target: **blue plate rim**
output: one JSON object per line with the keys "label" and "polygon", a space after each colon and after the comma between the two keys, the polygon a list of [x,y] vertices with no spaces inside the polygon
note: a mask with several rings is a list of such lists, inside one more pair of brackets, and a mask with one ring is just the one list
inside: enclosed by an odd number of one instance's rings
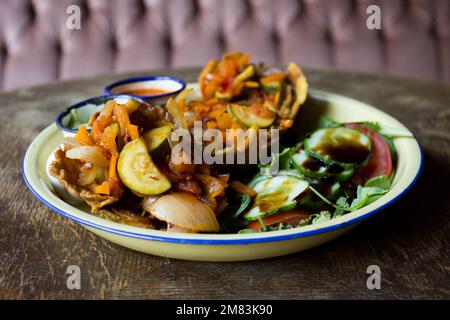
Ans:
{"label": "blue plate rim", "polygon": [[170,92],[157,95],[147,96],[136,96],[146,100],[149,99],[156,99],[161,98],[175,94],[182,91],[186,88],[187,84],[183,79],[177,77],[166,75],[152,75],[150,76],[144,76],[132,77],[123,79],[107,84],[103,89],[103,93],[106,95],[114,95],[111,91],[112,88],[121,85],[138,82],[157,80],[171,80],[181,84],[181,88],[177,90]]}
{"label": "blue plate rim", "polygon": [[33,189],[25,174],[24,165],[27,154],[30,148],[27,149],[22,161],[22,176],[27,186],[34,195],[39,200],[45,205],[57,213],[84,226],[117,235],[126,236],[131,238],[162,242],[176,243],[181,244],[204,245],[246,245],[260,243],[265,243],[290,240],[322,234],[349,226],[359,222],[379,212],[388,206],[397,201],[406,194],[417,181],[422,171],[424,158],[421,144],[414,134],[414,137],[417,142],[419,151],[420,159],[419,167],[414,177],[407,187],[402,190],[399,194],[379,207],[359,216],[341,223],[308,231],[300,231],[296,233],[270,236],[262,238],[226,239],[200,239],[174,238],[155,235],[144,234],[107,227],[78,218],[65,211],[58,208],[41,197],[37,191]]}

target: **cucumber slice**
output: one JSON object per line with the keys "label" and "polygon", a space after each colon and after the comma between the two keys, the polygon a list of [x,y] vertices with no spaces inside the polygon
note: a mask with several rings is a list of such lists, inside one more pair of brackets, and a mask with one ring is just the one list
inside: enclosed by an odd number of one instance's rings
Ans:
{"label": "cucumber slice", "polygon": [[332,165],[328,166],[321,161],[315,158],[308,155],[304,149],[301,149],[299,152],[291,156],[290,161],[293,168],[297,170],[306,177],[314,179],[328,178],[332,177],[340,181],[344,181],[349,179],[354,173],[355,169],[345,169],[338,165]]}
{"label": "cucumber slice", "polygon": [[359,131],[343,127],[332,128],[320,129],[314,132],[310,137],[305,140],[304,144],[306,152],[311,156],[321,161],[327,165],[338,165],[346,169],[353,169],[366,163],[370,155],[371,149],[371,141],[369,137]]}
{"label": "cucumber slice", "polygon": [[308,189],[309,183],[301,178],[294,171],[292,174],[286,173],[281,172],[275,176],[261,176],[254,180],[250,185],[257,193],[252,206],[248,212],[243,217],[248,220],[256,220],[275,213],[295,208],[297,203],[296,198]]}
{"label": "cucumber slice", "polygon": [[244,125],[248,127],[255,126],[262,128],[268,127],[275,121],[276,117],[276,113],[273,113],[273,117],[268,118],[264,118],[257,115],[249,111],[249,107],[237,104],[229,104],[227,108],[228,113],[239,122]]}
{"label": "cucumber slice", "polygon": [[167,177],[162,174],[153,162],[149,154],[143,139],[139,138],[128,143],[122,150],[119,156],[117,169],[120,178],[124,185],[134,192],[140,195],[154,195],[162,193],[171,188],[171,185]]}
{"label": "cucumber slice", "polygon": [[143,136],[147,149],[151,153],[156,155],[159,154],[165,154],[165,151],[167,151],[167,147],[169,147],[167,139],[172,130],[172,129],[169,125],[165,125],[160,127],[149,130],[144,133]]}

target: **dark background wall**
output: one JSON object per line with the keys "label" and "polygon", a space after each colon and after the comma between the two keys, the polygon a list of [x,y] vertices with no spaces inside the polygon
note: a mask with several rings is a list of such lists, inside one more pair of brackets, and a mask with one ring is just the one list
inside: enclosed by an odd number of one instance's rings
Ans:
{"label": "dark background wall", "polygon": [[[450,0],[224,0],[45,0],[0,0],[0,91],[56,80],[95,75],[101,73],[155,69],[170,66],[174,67],[200,65],[226,51],[239,50],[252,53],[253,58],[271,64],[284,64],[292,60],[303,66],[328,67],[386,73],[438,81],[450,82]],[[366,9],[371,3],[381,6],[381,30],[369,30],[366,25]],[[81,8],[81,30],[70,30],[66,27],[67,7],[74,4]]]}

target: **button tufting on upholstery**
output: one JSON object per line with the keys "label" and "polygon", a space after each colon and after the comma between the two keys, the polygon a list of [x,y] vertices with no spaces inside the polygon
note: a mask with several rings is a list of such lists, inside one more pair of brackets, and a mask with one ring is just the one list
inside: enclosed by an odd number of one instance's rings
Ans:
{"label": "button tufting on upholstery", "polygon": [[[450,0],[228,0],[224,1],[214,0],[19,0],[15,1],[0,1],[0,90],[9,90],[17,87],[114,71],[147,70],[170,66],[202,65],[211,58],[219,58],[223,51],[238,50],[250,52],[254,58],[272,64],[285,64],[293,60],[305,66],[333,67],[381,72],[450,82]],[[369,30],[366,25],[368,5],[381,6],[382,30]],[[67,8],[72,4],[81,8],[81,30],[70,30],[66,28]]]}

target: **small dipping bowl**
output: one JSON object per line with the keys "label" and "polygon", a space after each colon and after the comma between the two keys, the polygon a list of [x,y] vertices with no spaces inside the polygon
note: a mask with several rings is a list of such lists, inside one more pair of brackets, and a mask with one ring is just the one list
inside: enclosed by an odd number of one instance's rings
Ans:
{"label": "small dipping bowl", "polygon": [[[57,127],[62,131],[64,137],[74,137],[77,131],[79,126],[73,126],[74,121],[78,124],[87,124],[91,116],[96,112],[101,111],[105,103],[110,100],[115,99],[119,103],[125,103],[131,99],[142,103],[146,103],[142,98],[129,95],[104,95],[102,96],[94,97],[77,103],[69,107],[64,111],[59,114],[56,120]],[[75,116],[78,119],[74,119]]]}
{"label": "small dipping bowl", "polygon": [[176,95],[186,88],[186,82],[179,78],[170,76],[145,76],[143,77],[136,77],[124,79],[107,85],[104,89],[104,94],[123,94],[137,96],[154,105],[158,105],[165,104],[169,98]]}

